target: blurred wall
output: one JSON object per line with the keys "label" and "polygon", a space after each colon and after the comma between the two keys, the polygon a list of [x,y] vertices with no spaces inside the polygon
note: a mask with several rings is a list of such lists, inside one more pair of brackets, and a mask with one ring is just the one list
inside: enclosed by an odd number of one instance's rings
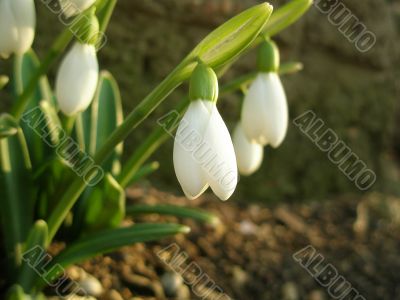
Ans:
{"label": "blurred wall", "polygon": [[[398,114],[398,85],[400,41],[399,37],[400,3],[394,1],[376,0],[342,1],[377,37],[377,44],[368,53],[360,53],[319,10],[313,7],[302,20],[276,37],[282,53],[282,61],[297,60],[305,64],[304,72],[282,78],[289,100],[291,120],[310,109],[325,121],[378,176],[374,189],[396,192],[395,146],[399,149],[399,134],[395,140],[396,110]],[[107,33],[108,45],[99,54],[102,67],[111,71],[120,83],[126,113],[130,111],[206,34],[229,17],[260,1],[250,0],[147,0],[135,1],[120,0]],[[287,140],[277,151],[267,148],[262,169],[255,175],[249,178],[241,178],[236,197],[244,200],[251,199],[274,201],[285,199],[297,200],[326,197],[333,193],[358,192],[353,183],[348,180],[309,139],[290,123]],[[151,178],[153,182],[180,192],[172,167],[172,139],[155,155],[161,164],[161,170]],[[38,36],[35,46],[42,55],[61,28],[57,20],[39,3],[39,23]],[[171,108],[187,91],[187,87],[183,86],[153,114],[152,118],[127,140],[125,154],[129,154],[155,125],[154,121]],[[219,103],[219,107],[229,126],[233,127],[239,115],[241,95],[235,94],[223,98]],[[225,82],[239,75],[255,69],[255,52],[242,58],[221,81]],[[286,1],[270,1],[276,8]]]}

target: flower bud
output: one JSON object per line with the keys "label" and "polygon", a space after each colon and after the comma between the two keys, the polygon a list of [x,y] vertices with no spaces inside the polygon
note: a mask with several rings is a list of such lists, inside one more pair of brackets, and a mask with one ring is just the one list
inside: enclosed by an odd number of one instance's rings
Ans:
{"label": "flower bud", "polygon": [[82,44],[77,42],[72,47],[63,60],[57,74],[56,83],[56,96],[61,110],[65,115],[72,116],[87,109],[93,99],[97,85],[99,73],[99,68],[95,49],[94,45]]}
{"label": "flower bud", "polygon": [[217,102],[219,90],[218,83],[218,79],[213,69],[201,62],[199,62],[193,72],[190,80],[189,97],[191,101],[195,101],[200,99],[213,102]]}
{"label": "flower bud", "polygon": [[257,63],[258,69],[261,72],[278,72],[280,64],[280,57],[279,50],[276,44],[272,40],[268,39],[267,38],[260,46],[258,53]]}
{"label": "flower bud", "polygon": [[35,33],[36,17],[34,1],[32,0],[0,0],[0,56],[7,57],[13,53],[22,54],[29,50],[33,42]]}

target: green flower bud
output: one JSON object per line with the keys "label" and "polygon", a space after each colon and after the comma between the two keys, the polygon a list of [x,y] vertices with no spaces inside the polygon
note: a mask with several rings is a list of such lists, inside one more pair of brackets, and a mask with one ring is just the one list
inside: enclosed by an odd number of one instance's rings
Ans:
{"label": "green flower bud", "polygon": [[257,62],[258,70],[261,72],[278,72],[280,64],[280,57],[279,50],[276,44],[272,40],[268,39],[261,44],[261,45],[258,52],[258,57]]}
{"label": "green flower bud", "polygon": [[193,72],[190,80],[189,97],[191,101],[200,100],[205,100],[209,101],[216,102],[218,98],[219,89],[218,84],[218,79],[213,69],[201,62],[199,62]]}
{"label": "green flower bud", "polygon": [[85,44],[96,45],[100,36],[100,25],[95,13],[96,9],[97,8],[93,7],[83,14],[77,17],[77,20],[72,24],[71,29],[74,33],[80,43]]}

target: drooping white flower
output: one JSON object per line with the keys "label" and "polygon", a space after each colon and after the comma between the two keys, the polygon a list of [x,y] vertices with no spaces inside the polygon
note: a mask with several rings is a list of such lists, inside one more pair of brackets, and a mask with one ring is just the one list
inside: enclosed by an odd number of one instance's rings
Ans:
{"label": "drooping white flower", "polygon": [[243,130],[249,140],[262,145],[269,144],[276,149],[283,141],[286,135],[288,124],[288,108],[286,96],[278,74],[274,72],[260,73],[251,85],[245,97],[241,115]]}
{"label": "drooping white flower", "polygon": [[189,199],[193,199],[199,196],[210,186],[214,193],[222,200],[227,200],[233,193],[236,187],[238,178],[236,159],[233,145],[228,130],[217,109],[215,102],[203,100],[192,101],[179,126],[175,138],[173,158],[175,171],[179,182],[185,194]]}
{"label": "drooping white flower", "polygon": [[59,0],[62,11],[64,15],[68,18],[79,14],[83,12],[91,6],[97,1],[95,0]]}
{"label": "drooping white flower", "polygon": [[235,150],[237,162],[238,167],[240,174],[247,176],[251,175],[259,169],[263,160],[263,155],[264,149],[262,145],[256,143],[252,143],[248,140],[243,131],[241,123],[239,122],[236,127],[233,134],[233,142]]}
{"label": "drooping white flower", "polygon": [[13,53],[22,54],[30,49],[34,39],[35,33],[36,17],[34,1],[32,0],[0,0],[0,56],[7,57]]}
{"label": "drooping white flower", "polygon": [[56,95],[61,111],[66,115],[71,116],[86,109],[90,104],[94,96],[96,90],[99,74],[99,69],[95,46],[90,44],[84,44],[76,42],[64,58],[58,71],[56,79]]}

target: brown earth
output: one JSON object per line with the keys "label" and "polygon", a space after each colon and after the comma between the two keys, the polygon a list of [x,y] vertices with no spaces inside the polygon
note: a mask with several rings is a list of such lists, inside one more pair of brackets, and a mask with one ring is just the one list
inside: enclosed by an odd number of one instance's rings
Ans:
{"label": "brown earth", "polygon": [[[190,202],[184,198],[175,196],[149,188],[131,188],[128,193],[131,203],[170,203],[204,208],[220,217],[221,223],[215,226],[205,225],[189,220],[181,220],[174,217],[161,217],[153,215],[137,218],[134,222],[179,222],[192,227],[191,233],[151,243],[134,245],[84,263],[80,266],[88,273],[98,278],[104,289],[104,294],[98,299],[199,299],[192,292],[187,296],[191,286],[177,284],[179,296],[168,297],[160,279],[174,282],[178,279],[171,270],[157,255],[160,250],[174,243],[179,246],[181,253],[185,252],[188,256],[186,263],[195,262],[215,283],[224,292],[233,299],[285,299],[289,300],[302,299],[331,299],[323,288],[293,259],[293,254],[311,244],[325,259],[320,268],[330,263],[365,299],[400,299],[399,273],[400,269],[400,209],[398,199],[387,198],[378,194],[372,194],[360,200],[350,196],[319,203],[284,205],[269,207],[252,204],[240,204],[232,201],[221,202],[212,196],[204,196],[199,200]],[[218,293],[210,296],[203,299],[217,299]],[[170,283],[166,286],[173,289],[174,285]]]}

